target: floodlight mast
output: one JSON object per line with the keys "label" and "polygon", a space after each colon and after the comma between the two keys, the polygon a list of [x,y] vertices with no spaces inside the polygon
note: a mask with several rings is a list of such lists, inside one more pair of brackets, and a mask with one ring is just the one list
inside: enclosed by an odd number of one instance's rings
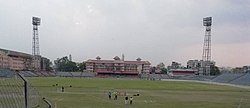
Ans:
{"label": "floodlight mast", "polygon": [[37,17],[32,17],[33,31],[33,36],[32,49],[32,53],[35,57],[35,55],[40,55],[39,47],[39,43],[38,28],[39,24],[40,26],[41,19]]}
{"label": "floodlight mast", "polygon": [[210,61],[211,59],[211,29],[212,21],[212,17],[205,17],[207,18],[203,18],[203,26],[207,27],[206,28],[205,32],[205,36],[204,40],[203,49],[202,60],[205,61]]}
{"label": "floodlight mast", "polygon": [[41,19],[37,17],[32,17],[33,32],[32,47],[32,52],[34,65],[34,69],[35,71],[39,71],[40,69],[40,61],[41,57],[40,57],[39,42],[38,27],[39,25],[40,27]]}

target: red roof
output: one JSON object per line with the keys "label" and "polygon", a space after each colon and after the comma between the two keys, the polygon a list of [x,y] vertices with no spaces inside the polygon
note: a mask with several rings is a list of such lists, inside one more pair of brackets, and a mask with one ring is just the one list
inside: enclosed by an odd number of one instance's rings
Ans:
{"label": "red roof", "polygon": [[96,71],[97,73],[106,74],[104,73],[109,74],[139,74],[139,72],[135,71],[122,71],[124,72],[120,71],[106,71],[98,70]]}
{"label": "red roof", "polygon": [[85,62],[87,63],[118,63],[131,64],[146,64],[150,65],[150,62],[146,61],[129,61],[115,60],[92,60],[90,59]]}

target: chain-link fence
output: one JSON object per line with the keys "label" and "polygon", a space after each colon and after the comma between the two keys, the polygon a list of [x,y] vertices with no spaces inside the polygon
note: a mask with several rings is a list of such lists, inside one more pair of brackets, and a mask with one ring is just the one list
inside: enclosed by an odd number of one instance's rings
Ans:
{"label": "chain-link fence", "polygon": [[39,93],[36,89],[31,87],[27,80],[21,74],[4,69],[0,69],[0,108],[51,108],[51,106],[49,102],[39,94]]}

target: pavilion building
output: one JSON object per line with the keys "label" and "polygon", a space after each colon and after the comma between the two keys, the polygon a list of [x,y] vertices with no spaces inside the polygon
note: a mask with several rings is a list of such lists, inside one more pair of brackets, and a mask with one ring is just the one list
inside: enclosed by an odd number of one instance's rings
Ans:
{"label": "pavilion building", "polygon": [[118,56],[115,56],[113,59],[115,60],[100,60],[102,59],[98,56],[97,55],[96,59],[90,59],[86,61],[86,70],[89,72],[94,72],[98,75],[136,75],[145,74],[149,74],[150,66],[151,65],[149,61],[142,61],[141,58],[138,58],[134,61],[128,61],[124,60],[124,55],[121,60]]}

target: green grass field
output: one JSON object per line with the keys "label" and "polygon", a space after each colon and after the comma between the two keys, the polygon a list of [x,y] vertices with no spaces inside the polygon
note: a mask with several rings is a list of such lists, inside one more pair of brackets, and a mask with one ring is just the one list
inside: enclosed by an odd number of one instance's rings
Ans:
{"label": "green grass field", "polygon": [[[240,108],[250,108],[250,90],[231,87],[199,83],[186,82],[174,81],[159,81],[139,80],[117,79],[100,79],[96,78],[92,79],[88,78],[60,78],[29,78],[30,83],[34,87],[39,91],[41,95],[45,96],[56,108]],[[115,91],[126,91],[129,96],[130,96],[139,92],[141,96],[135,97],[132,105],[124,105],[124,96],[118,96],[118,100],[109,100],[107,94],[108,90]],[[65,86],[65,92],[61,94],[60,90],[61,86]],[[57,84],[59,86],[51,86]],[[68,86],[72,85],[72,87]]]}

